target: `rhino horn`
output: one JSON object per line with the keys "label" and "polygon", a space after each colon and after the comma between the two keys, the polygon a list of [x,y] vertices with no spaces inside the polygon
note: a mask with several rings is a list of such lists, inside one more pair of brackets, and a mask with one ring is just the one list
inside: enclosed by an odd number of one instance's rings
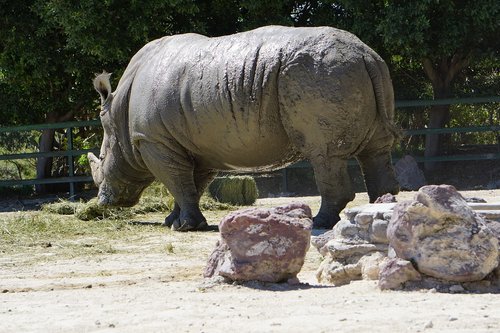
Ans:
{"label": "rhino horn", "polygon": [[103,173],[101,168],[102,162],[91,152],[87,154],[88,159],[90,163],[91,171],[93,179],[96,185],[98,186],[102,183],[104,176],[103,178]]}

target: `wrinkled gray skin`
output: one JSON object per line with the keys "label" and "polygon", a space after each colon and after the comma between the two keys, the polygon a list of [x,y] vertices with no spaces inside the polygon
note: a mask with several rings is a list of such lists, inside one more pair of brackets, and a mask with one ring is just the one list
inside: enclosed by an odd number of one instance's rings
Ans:
{"label": "wrinkled gray skin", "polygon": [[164,222],[175,230],[204,229],[208,225],[199,208],[200,197],[219,169],[257,172],[278,169],[304,158],[311,162],[322,201],[318,215],[314,219],[314,228],[331,228],[339,219],[339,213],[354,196],[347,170],[347,160],[354,156],[359,160],[371,202],[384,193],[397,193],[399,189],[391,163],[390,152],[397,132],[393,124],[393,90],[386,65],[377,54],[352,34],[329,27],[309,28],[294,28],[271,26],[224,37],[210,38],[195,34],[186,34],[162,38],[148,43],[132,59],[121,79],[116,90],[112,93],[108,74],[101,74],[93,82],[102,99],[102,111],[100,115],[104,129],[104,137],[99,158],[89,153],[94,180],[99,187],[98,199],[101,204],[130,206],[136,203],[143,189],[156,178],[166,185],[175,198],[175,208]]}

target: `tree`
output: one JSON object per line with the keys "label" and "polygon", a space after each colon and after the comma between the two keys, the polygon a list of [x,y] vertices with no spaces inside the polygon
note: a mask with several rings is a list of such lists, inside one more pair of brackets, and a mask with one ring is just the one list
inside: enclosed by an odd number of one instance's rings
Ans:
{"label": "tree", "polygon": [[[411,1],[381,0],[377,1],[359,0],[338,0],[353,17],[352,29],[371,45],[375,45],[392,60],[397,59],[405,63],[407,67],[418,66],[422,68],[432,87],[432,92],[435,99],[452,97],[455,93],[454,86],[458,79],[465,79],[461,75],[465,69],[488,57],[499,57],[500,13],[500,2],[493,0],[470,1],[446,0],[415,0]],[[450,120],[450,107],[446,106],[434,106],[430,111],[428,128],[440,128],[446,126]],[[440,154],[441,147],[438,135],[427,135],[426,140],[425,155],[430,157]],[[432,169],[436,164],[426,164],[427,169]]]}
{"label": "tree", "polygon": [[[193,19],[196,9],[191,1],[185,0],[113,1],[87,0],[89,1],[27,0],[10,1],[4,0],[0,2],[3,15],[0,21],[0,90],[3,102],[0,106],[2,125],[13,125],[25,123],[56,122],[75,119],[95,118],[96,96],[90,82],[96,72],[105,68],[116,73],[115,78],[119,77],[130,57],[145,43],[160,36],[192,30],[196,25]],[[52,150],[54,146],[54,130],[44,130],[39,141],[39,152],[45,152]],[[45,178],[51,176],[52,166],[52,158],[40,158],[37,162],[37,178]]]}

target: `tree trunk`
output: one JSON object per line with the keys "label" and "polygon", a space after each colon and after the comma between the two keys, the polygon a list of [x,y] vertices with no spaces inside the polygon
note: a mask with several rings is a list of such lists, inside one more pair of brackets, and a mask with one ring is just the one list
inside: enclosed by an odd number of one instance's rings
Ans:
{"label": "tree trunk", "polygon": [[[450,108],[449,105],[439,105],[431,108],[429,118],[428,128],[443,128],[449,121]],[[425,150],[424,154],[425,158],[439,156],[443,151],[443,138],[442,134],[427,134],[425,138]],[[435,170],[439,163],[430,161],[424,164],[426,170],[431,171]]]}
{"label": "tree trunk", "polygon": [[[433,87],[434,99],[450,98],[451,94],[453,81],[459,72],[469,64],[469,54],[465,55],[458,53],[449,57],[444,57],[438,61],[434,62],[427,58],[422,61],[424,70],[431,82]],[[446,126],[450,119],[450,105],[438,105],[430,109],[428,128],[442,128]],[[442,135],[436,134],[428,134],[426,136],[424,157],[432,157],[439,156],[442,152]],[[431,171],[435,170],[438,164],[437,162],[425,162],[425,167],[426,171]]]}
{"label": "tree trunk", "polygon": [[[50,178],[52,174],[53,157],[38,157],[36,165],[36,180]],[[54,147],[55,129],[46,129],[42,131],[39,143],[39,152],[51,152]],[[67,121],[73,117],[73,113],[72,111],[58,117],[55,113],[49,113],[46,118],[46,123],[50,123],[61,122]],[[50,192],[51,185],[40,184],[35,186],[36,194],[45,194]]]}

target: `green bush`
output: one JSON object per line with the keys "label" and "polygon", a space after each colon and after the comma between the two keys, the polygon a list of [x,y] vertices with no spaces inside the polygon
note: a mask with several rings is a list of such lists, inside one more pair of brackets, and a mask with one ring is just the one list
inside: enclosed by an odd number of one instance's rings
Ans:
{"label": "green bush", "polygon": [[236,205],[253,205],[258,197],[258,191],[256,183],[252,176],[228,176],[230,177],[216,178],[209,187],[209,192],[212,197],[221,202]]}

